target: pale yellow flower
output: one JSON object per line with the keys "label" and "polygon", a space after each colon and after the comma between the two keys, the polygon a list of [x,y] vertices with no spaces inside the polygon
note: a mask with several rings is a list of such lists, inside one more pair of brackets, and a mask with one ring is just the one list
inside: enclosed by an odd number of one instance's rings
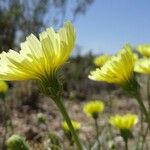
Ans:
{"label": "pale yellow flower", "polygon": [[99,67],[103,66],[111,57],[112,56],[106,55],[101,55],[97,57],[94,59],[94,64]]}
{"label": "pale yellow flower", "polygon": [[131,79],[133,75],[133,71],[135,60],[132,50],[131,46],[127,44],[123,47],[123,48],[116,56],[112,56],[112,58],[105,63],[101,68],[97,68],[95,71],[91,71],[90,75],[89,76],[90,79],[98,81],[104,81],[110,83],[123,84],[130,80]]}
{"label": "pale yellow flower", "polygon": [[17,52],[13,50],[9,50],[9,52],[3,52],[0,56],[0,79],[3,80],[20,80],[37,79],[41,79],[41,76],[46,76],[48,77],[55,73],[66,61],[71,53],[74,46],[75,40],[75,33],[73,25],[69,22],[68,22],[57,32],[55,32],[53,28],[48,28],[47,30],[39,34],[39,39],[35,36],[32,33],[31,35],[27,37],[25,42],[21,43],[21,51]]}
{"label": "pale yellow flower", "polygon": [[6,82],[2,81],[0,81],[0,93],[6,93],[8,90],[8,84]]}
{"label": "pale yellow flower", "polygon": [[[71,121],[71,122],[73,126],[73,127],[75,130],[79,130],[81,128],[81,124],[79,122],[72,120]],[[66,131],[70,131],[70,130],[66,121],[65,120],[62,124],[63,129]]]}
{"label": "pale yellow flower", "polygon": [[146,57],[150,57],[150,44],[141,44],[143,45],[139,45],[137,48],[137,51],[142,55]]}
{"label": "pale yellow flower", "polygon": [[139,58],[138,54],[134,53],[133,53],[135,61],[137,61]]}
{"label": "pale yellow flower", "polygon": [[134,71],[139,73],[150,74],[150,58],[141,58],[143,59],[139,59],[135,64]]}
{"label": "pale yellow flower", "polygon": [[103,102],[98,100],[93,100],[95,101],[91,101],[85,104],[83,108],[84,113],[88,116],[96,117],[97,118],[99,113],[102,112],[103,112],[104,108],[104,103]]}
{"label": "pale yellow flower", "polygon": [[131,114],[127,114],[125,115],[116,115],[111,117],[109,121],[111,125],[119,129],[130,129],[138,122],[138,118],[137,115]]}

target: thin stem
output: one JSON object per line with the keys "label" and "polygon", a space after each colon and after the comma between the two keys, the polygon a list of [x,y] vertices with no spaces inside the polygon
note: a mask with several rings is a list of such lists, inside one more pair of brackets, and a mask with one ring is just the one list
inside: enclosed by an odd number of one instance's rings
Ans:
{"label": "thin stem", "polygon": [[113,101],[112,102],[112,98],[109,94],[109,113],[111,116],[112,112],[112,107],[113,109],[112,105]]}
{"label": "thin stem", "polygon": [[140,130],[142,133],[144,126],[143,127],[144,119],[144,118],[142,110],[140,108],[140,118],[141,116],[140,121]]}
{"label": "thin stem", "polygon": [[128,139],[125,140],[124,138],[125,146],[125,150],[128,150]]}
{"label": "thin stem", "polygon": [[98,143],[98,150],[100,150],[100,144],[101,146],[99,139],[99,128],[97,118],[94,119],[95,123],[96,134],[96,138]]}
{"label": "thin stem", "polygon": [[4,150],[6,146],[5,144],[7,135],[7,127],[8,129],[7,124],[7,106],[5,98],[3,98],[4,108],[4,121],[3,119],[4,123],[5,132],[4,130],[5,133],[4,134],[2,147]]}
{"label": "thin stem", "polygon": [[60,98],[60,97],[62,90],[62,86],[59,80],[59,78],[57,72],[52,72],[54,73],[50,76],[46,72],[46,76],[45,76],[41,78],[42,80],[40,81],[41,89],[42,92],[47,95],[51,98],[52,98],[55,103],[59,109],[63,116],[63,117],[67,124],[73,137],[77,147],[77,150],[83,150],[82,146],[78,137],[74,129],[68,114],[62,101]]}
{"label": "thin stem", "polygon": [[150,76],[148,76],[147,85],[147,94],[148,106],[150,112]]}
{"label": "thin stem", "polygon": [[148,134],[149,129],[148,125],[145,131],[145,133],[142,137],[142,139],[141,150],[143,150],[145,141]]}
{"label": "thin stem", "polygon": [[135,97],[139,105],[141,110],[145,116],[147,123],[148,121],[149,130],[150,128],[150,116],[141,98],[140,92],[137,92],[134,97]]}
{"label": "thin stem", "polygon": [[140,87],[135,78],[134,76],[130,81],[125,84],[124,83],[123,89],[129,93],[135,98],[136,98],[137,101],[139,105],[141,110],[145,116],[147,122],[149,126],[149,130],[150,128],[150,117],[149,113],[146,108],[141,97],[140,91]]}
{"label": "thin stem", "polygon": [[76,133],[74,129],[68,114],[65,108],[63,103],[58,96],[54,101],[61,112],[65,120],[68,125],[73,137],[76,144],[78,150],[82,150],[82,146]]}

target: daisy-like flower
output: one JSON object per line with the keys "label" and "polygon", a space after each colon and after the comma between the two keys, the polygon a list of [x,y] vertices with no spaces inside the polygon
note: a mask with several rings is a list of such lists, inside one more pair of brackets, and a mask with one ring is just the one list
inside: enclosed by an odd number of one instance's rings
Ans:
{"label": "daisy-like flower", "polygon": [[132,128],[138,121],[138,119],[137,115],[132,114],[128,113],[130,114],[120,115],[118,115],[118,114],[114,116],[111,117],[109,121],[111,125],[121,130],[128,130]]}
{"label": "daisy-like flower", "polygon": [[0,81],[0,93],[6,93],[8,90],[8,84],[6,82],[2,81]]}
{"label": "daisy-like flower", "polygon": [[103,66],[111,57],[112,56],[106,55],[101,55],[97,57],[94,59],[94,64],[99,67]]}
{"label": "daisy-like flower", "polygon": [[62,101],[61,100],[62,87],[59,76],[58,71],[66,61],[71,53],[75,43],[75,31],[73,26],[70,22],[66,22],[63,28],[62,28],[56,32],[53,28],[49,28],[45,31],[39,34],[39,38],[38,38],[32,34],[31,35],[27,37],[25,42],[21,43],[21,50],[18,52],[11,50],[10,49],[8,53],[4,52],[0,55],[0,79],[3,80],[29,80],[29,79],[38,81],[39,84],[42,92],[46,95],[48,95],[55,103],[59,109],[67,123],[71,132],[78,149],[82,150],[82,146],[71,123],[70,119]]}
{"label": "daisy-like flower", "polygon": [[97,119],[99,113],[103,112],[104,110],[104,103],[102,101],[94,100],[96,101],[91,101],[85,104],[83,108],[83,111],[87,116],[92,117],[96,119]]}
{"label": "daisy-like flower", "polygon": [[139,45],[137,48],[137,51],[142,55],[145,57],[150,57],[150,44],[141,44],[143,45]]}
{"label": "daisy-like flower", "polygon": [[53,28],[49,28],[45,31],[39,34],[39,40],[35,35],[31,34],[31,35],[27,37],[25,42],[21,43],[21,49],[19,52],[13,51],[15,50],[10,50],[6,53],[7,52],[2,52],[0,55],[0,79],[3,80],[21,80],[36,79],[36,80],[40,79],[44,76],[48,77],[52,75],[65,63],[73,49],[75,41],[75,31],[73,26],[70,22],[66,22],[63,28],[62,28],[56,32],[55,32]]}
{"label": "daisy-like flower", "polygon": [[[78,122],[74,120],[71,120],[71,122],[73,126],[73,127],[75,130],[76,131],[80,129],[81,128],[81,124]],[[66,122],[65,120],[62,124],[63,129],[68,132],[70,132],[70,128],[69,128],[67,123]]]}
{"label": "daisy-like flower", "polygon": [[110,83],[114,83],[122,85],[123,84],[131,80],[133,76],[133,71],[135,60],[132,50],[131,46],[128,44],[126,44],[120,52],[115,56],[114,56],[104,64],[101,68],[97,68],[95,71],[91,71],[90,75],[89,76],[90,79],[98,81],[104,81]]}
{"label": "daisy-like flower", "polygon": [[150,74],[150,58],[141,58],[143,59],[139,59],[135,64],[134,71],[139,73]]}

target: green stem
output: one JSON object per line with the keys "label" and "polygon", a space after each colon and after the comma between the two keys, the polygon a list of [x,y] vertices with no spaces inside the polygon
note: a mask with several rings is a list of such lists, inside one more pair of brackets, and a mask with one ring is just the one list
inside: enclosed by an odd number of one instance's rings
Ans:
{"label": "green stem", "polygon": [[145,133],[142,137],[142,139],[141,150],[143,150],[145,141],[148,134],[149,128],[148,126],[145,131]]}
{"label": "green stem", "polygon": [[140,118],[141,116],[140,121],[140,131],[143,132],[143,128],[144,128],[143,124],[144,122],[144,118],[142,110],[140,108]]}
{"label": "green stem", "polygon": [[125,146],[125,150],[128,150],[128,139],[125,140],[124,138]]}
{"label": "green stem", "polygon": [[98,150],[100,150],[100,144],[101,146],[99,139],[99,131],[98,122],[96,118],[94,119],[95,123],[96,134],[96,138],[98,143]]}
{"label": "green stem", "polygon": [[4,106],[4,121],[3,119],[4,123],[5,133],[4,134],[2,147],[4,150],[6,146],[5,144],[7,135],[7,106],[5,98],[3,98]]}
{"label": "green stem", "polygon": [[139,92],[138,91],[135,95],[135,97],[140,107],[140,108],[145,116],[146,120],[148,122],[149,130],[150,128],[150,117],[148,112],[141,98],[141,96]]}
{"label": "green stem", "polygon": [[78,150],[82,150],[82,146],[76,133],[74,129],[68,114],[65,108],[63,103],[59,97],[55,98],[57,99],[53,99],[57,106],[61,112],[64,118],[64,119],[67,123],[71,132],[75,142]]}
{"label": "green stem", "polygon": [[149,126],[149,130],[150,128],[150,117],[149,113],[146,108],[142,100],[140,92],[140,87],[137,81],[136,80],[135,76],[133,76],[133,78],[129,81],[123,85],[123,89],[129,93],[135,98],[136,98],[137,101],[140,107],[140,108],[144,115]]}
{"label": "green stem", "polygon": [[148,106],[150,112],[150,76],[148,76],[147,87],[147,94]]}
{"label": "green stem", "polygon": [[60,82],[59,75],[58,77],[58,72],[56,71],[57,72],[53,72],[53,74],[49,75],[50,74],[46,74],[44,77],[40,78],[42,79],[39,83],[41,90],[44,94],[49,96],[55,103],[59,109],[63,116],[63,117],[67,124],[73,137],[77,147],[77,150],[83,150],[82,146],[78,137],[74,129],[68,114],[62,101],[60,98],[60,97],[62,90],[62,86]]}
{"label": "green stem", "polygon": [[112,102],[112,98],[113,97],[109,96],[109,112],[110,116],[112,113],[112,107],[113,109],[112,105],[113,101]]}

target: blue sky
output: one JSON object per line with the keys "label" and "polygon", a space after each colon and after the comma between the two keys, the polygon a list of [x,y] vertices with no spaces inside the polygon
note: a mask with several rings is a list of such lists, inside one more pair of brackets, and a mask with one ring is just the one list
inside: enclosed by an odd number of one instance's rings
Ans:
{"label": "blue sky", "polygon": [[122,47],[124,43],[131,43],[134,47],[138,44],[145,43],[150,43],[150,0],[95,0],[95,2],[89,8],[86,14],[84,15],[80,15],[77,19],[75,23],[75,25],[77,33],[77,39],[76,43],[77,43],[83,47],[83,51],[81,52],[82,54],[86,53],[91,49],[94,51],[92,52],[98,54],[103,53],[107,53],[112,54],[116,52]]}

